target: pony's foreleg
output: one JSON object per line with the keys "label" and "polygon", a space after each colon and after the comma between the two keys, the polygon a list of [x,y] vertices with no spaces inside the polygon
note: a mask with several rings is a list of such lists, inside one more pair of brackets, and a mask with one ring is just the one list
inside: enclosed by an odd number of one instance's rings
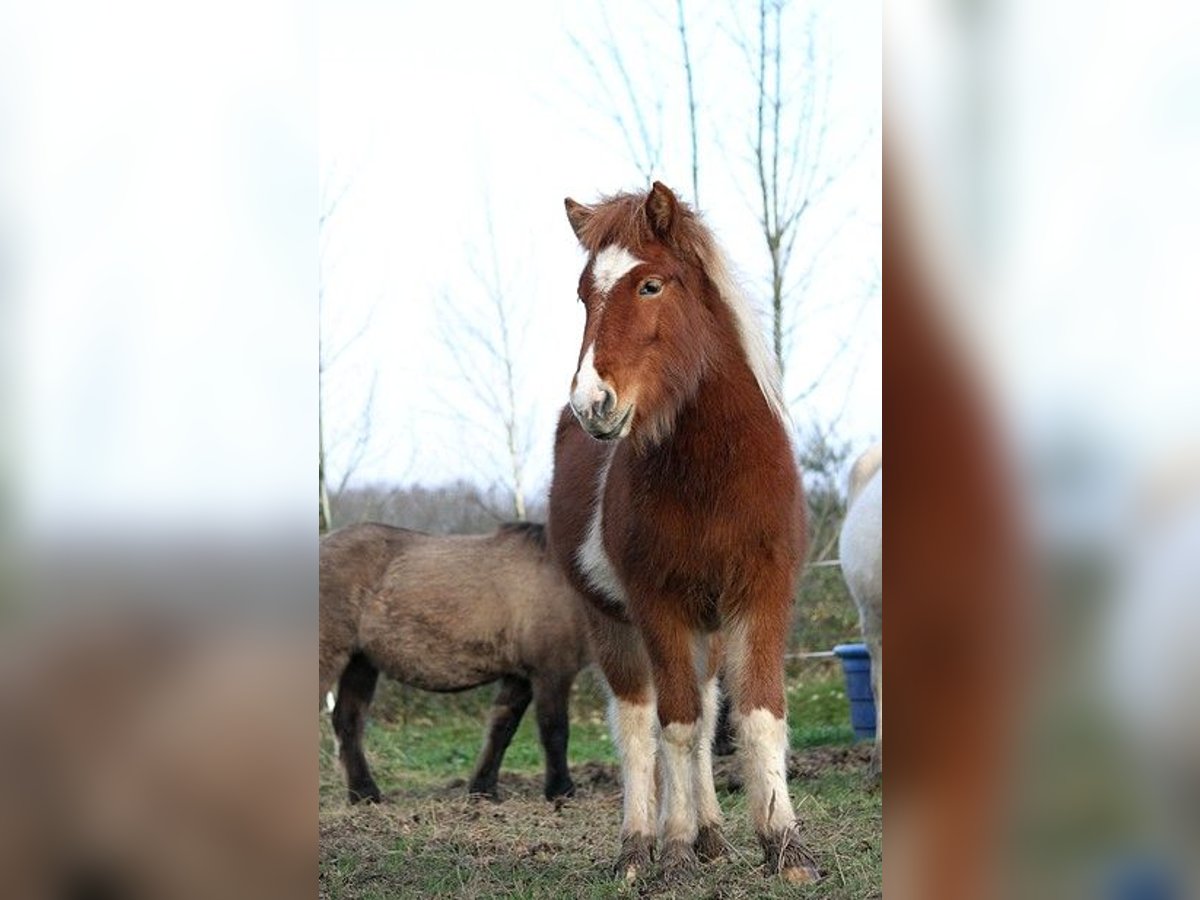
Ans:
{"label": "pony's foreleg", "polygon": [[468,788],[469,793],[496,799],[498,775],[504,755],[531,700],[532,688],[528,680],[519,676],[504,676],[492,705],[485,742]]}
{"label": "pony's foreleg", "polygon": [[610,725],[621,761],[623,798],[623,818],[621,830],[621,849],[616,866],[617,873],[627,882],[632,882],[653,858],[656,799],[655,764],[656,758],[656,716],[653,690],[648,686],[640,693],[613,694],[609,704]]}
{"label": "pony's foreleg", "polygon": [[631,625],[601,613],[589,605],[587,611],[592,648],[596,663],[602,671],[610,691],[609,722],[621,764],[623,811],[620,852],[615,867],[616,873],[627,882],[632,882],[651,863],[655,844],[656,784],[655,780],[656,742],[655,696],[651,681],[650,668],[641,637]]}
{"label": "pony's foreleg", "polygon": [[354,654],[340,677],[336,702],[332,715],[333,727],[339,743],[339,755],[347,776],[349,802],[354,803],[364,800],[376,802],[381,801],[381,792],[372,777],[362,749],[362,740],[367,709],[373,697],[379,671],[362,654]]}
{"label": "pony's foreleg", "polygon": [[574,795],[575,787],[569,773],[567,758],[569,735],[568,701],[573,676],[552,675],[538,678],[535,689],[537,719],[540,739],[545,753],[546,771],[544,794],[547,800]]}
{"label": "pony's foreleg", "polygon": [[672,607],[667,603],[657,604],[640,622],[651,664],[656,692],[660,733],[659,741],[660,811],[659,831],[662,844],[662,868],[669,873],[683,872],[695,866],[697,858],[694,848],[698,835],[697,806],[697,772],[701,739],[701,697],[693,662],[693,635],[687,627],[662,615]]}
{"label": "pony's foreleg", "polygon": [[796,883],[806,883],[818,880],[819,874],[815,861],[800,840],[799,827],[788,792],[786,763],[788,739],[783,671],[783,659],[786,637],[786,615],[775,617],[751,615],[732,622],[727,628],[729,680],[734,700],[734,721],[738,736],[738,753],[742,768],[751,822],[762,846],[768,870]]}

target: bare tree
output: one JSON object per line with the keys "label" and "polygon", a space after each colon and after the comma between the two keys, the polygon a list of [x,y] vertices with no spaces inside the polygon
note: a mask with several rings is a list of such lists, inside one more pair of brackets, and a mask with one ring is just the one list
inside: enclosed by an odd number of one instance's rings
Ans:
{"label": "bare tree", "polygon": [[[751,46],[743,39],[742,48],[753,65],[756,106],[753,158],[759,193],[759,220],[770,261],[770,294],[773,348],[781,371],[785,369],[787,350],[785,343],[789,267],[802,221],[846,166],[832,166],[827,158],[826,139],[828,128],[827,103],[832,75],[831,67],[817,58],[815,17],[810,13],[802,30],[800,43],[794,42],[792,33],[783,27],[788,0],[758,0],[757,43]],[[799,48],[802,63],[798,78],[791,75],[784,48]],[[810,278],[816,253],[811,254],[805,276]]]}
{"label": "bare tree", "polygon": [[[589,44],[572,34],[569,39],[603,93],[610,117],[622,135],[631,161],[647,185],[658,176],[662,164],[663,144],[661,125],[664,104],[659,85],[636,85],[627,57],[612,27],[605,4],[598,5],[605,35],[600,42],[601,53],[594,53]],[[653,58],[648,52],[640,58]]]}
{"label": "bare tree", "polygon": [[[530,442],[530,426],[526,408],[519,404],[521,381],[516,359],[525,323],[502,272],[490,204],[486,202],[484,215],[487,244],[481,261],[479,253],[473,253],[469,265],[478,289],[473,295],[444,292],[438,310],[441,343],[453,361],[458,376],[476,398],[478,408],[471,415],[459,411],[455,415],[473,430],[490,433],[504,461],[500,477],[510,497],[512,514],[518,520],[526,520],[526,467]],[[458,409],[461,404],[450,402],[443,405],[449,409]],[[496,476],[494,471],[485,474],[490,478]]]}
{"label": "bare tree", "polygon": [[[373,372],[368,390],[351,431],[330,437],[327,428],[328,379],[330,371],[338,360],[366,331],[370,325],[373,309],[355,331],[334,348],[330,346],[327,324],[326,270],[325,261],[330,223],[339,205],[348,192],[351,183],[348,179],[324,203],[318,219],[318,366],[319,532],[323,533],[336,527],[330,495],[339,495],[364,459],[371,441],[375,393],[377,378]],[[330,450],[348,445],[342,462],[340,478],[336,489],[330,492]]]}

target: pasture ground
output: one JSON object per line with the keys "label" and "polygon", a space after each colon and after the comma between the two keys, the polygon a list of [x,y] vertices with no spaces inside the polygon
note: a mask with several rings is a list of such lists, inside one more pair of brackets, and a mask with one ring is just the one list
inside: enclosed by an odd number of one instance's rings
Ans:
{"label": "pasture ground", "polygon": [[842,680],[835,661],[793,662],[789,674],[789,717],[793,752],[789,767],[792,796],[804,824],[805,837],[827,875],[819,885],[799,888],[765,877],[756,840],[750,831],[733,759],[717,759],[717,785],[732,851],[729,860],[700,867],[692,879],[672,885],[662,882],[654,871],[630,888],[611,877],[620,819],[619,773],[604,717],[604,694],[595,676],[586,671],[577,683],[572,701],[570,760],[577,796],[554,805],[541,796],[542,758],[531,707],[506,756],[500,779],[501,803],[469,798],[463,793],[479,747],[492,687],[449,697],[425,694],[382,681],[366,736],[366,753],[387,803],[349,807],[326,715],[321,716],[319,805],[320,837],[319,895],[330,900],[409,897],[528,898],[680,897],[731,900],[755,897],[869,898],[881,895],[882,847],[882,796],[865,782],[870,746],[853,743]]}

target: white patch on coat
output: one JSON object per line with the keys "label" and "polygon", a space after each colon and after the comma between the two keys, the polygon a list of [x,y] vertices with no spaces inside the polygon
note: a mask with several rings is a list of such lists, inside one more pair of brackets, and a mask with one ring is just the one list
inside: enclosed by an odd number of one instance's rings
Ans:
{"label": "white patch on coat", "polygon": [[627,606],[627,596],[623,585],[603,545],[603,505],[608,473],[612,463],[612,453],[600,468],[592,516],[586,537],[577,554],[577,564],[589,586],[613,602]]}
{"label": "white patch on coat", "polygon": [[615,244],[604,248],[597,253],[593,261],[592,276],[594,287],[605,298],[617,282],[643,261],[633,256],[626,248]]}
{"label": "white patch on coat", "polygon": [[743,717],[737,717],[738,746],[751,821],[757,833],[761,835],[774,835],[790,827],[796,819],[788,792],[786,773],[787,735],[786,721],[764,708],[756,708]]}
{"label": "white patch on coat", "polygon": [[622,834],[654,835],[656,801],[655,780],[657,717],[655,703],[634,704],[612,696],[609,705],[610,728],[621,760],[623,795],[623,819]]}

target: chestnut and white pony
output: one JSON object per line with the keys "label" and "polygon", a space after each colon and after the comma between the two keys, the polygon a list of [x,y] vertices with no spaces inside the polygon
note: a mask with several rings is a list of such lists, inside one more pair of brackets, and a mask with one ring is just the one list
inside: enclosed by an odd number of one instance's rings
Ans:
{"label": "chestnut and white pony", "polygon": [[568,220],[588,256],[577,290],[587,314],[569,405],[558,422],[549,524],[551,549],[576,587],[587,596],[595,657],[611,689],[611,720],[622,763],[624,810],[618,872],[630,881],[651,861],[658,832],[665,875],[725,854],[720,811],[713,784],[711,750],[717,705],[716,675],[724,655],[750,815],[769,869],[796,883],[819,878],[815,861],[802,844],[786,781],[787,735],[783,659],[796,580],[805,545],[802,490],[780,395],[778,372],[753,311],[733,280],[714,239],[699,217],[657,181],[649,192],[611,196],[589,207],[567,199]]}

